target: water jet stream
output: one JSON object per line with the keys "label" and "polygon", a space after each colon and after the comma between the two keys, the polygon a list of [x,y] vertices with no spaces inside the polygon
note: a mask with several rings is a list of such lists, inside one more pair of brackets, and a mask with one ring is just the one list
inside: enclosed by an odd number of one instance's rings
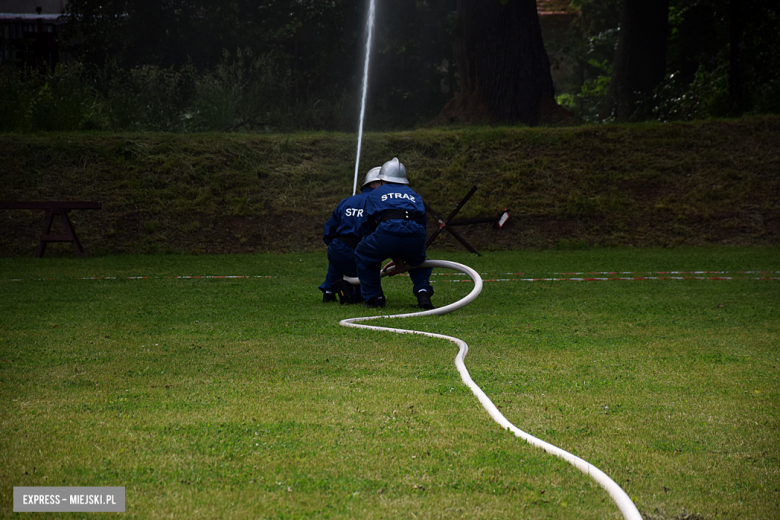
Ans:
{"label": "water jet stream", "polygon": [[375,6],[374,5],[374,0],[370,0],[369,14],[367,23],[368,33],[365,58],[361,109],[359,123],[358,140],[355,173],[353,187],[353,195],[356,194],[362,139],[367,92],[369,64],[370,52],[373,31]]}

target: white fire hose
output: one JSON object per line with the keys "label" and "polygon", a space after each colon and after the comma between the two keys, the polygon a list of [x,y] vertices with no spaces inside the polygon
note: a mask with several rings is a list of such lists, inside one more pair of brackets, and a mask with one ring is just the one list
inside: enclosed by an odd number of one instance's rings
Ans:
{"label": "white fire hose", "polygon": [[[469,347],[465,342],[455,337],[420,331],[357,324],[359,322],[377,319],[400,318],[415,316],[440,315],[454,311],[471,303],[481,293],[483,282],[478,273],[469,267],[458,263],[440,260],[427,260],[414,268],[427,268],[440,267],[454,270],[468,275],[474,283],[474,287],[468,295],[459,301],[439,308],[411,313],[350,318],[339,321],[341,326],[386,331],[403,334],[415,334],[448,340],[456,344],[459,349],[455,359],[455,363],[463,381],[472,391],[493,419],[503,428],[509,430],[530,444],[540,448],[549,453],[565,460],[593,479],[608,492],[626,520],[642,520],[641,515],[632,501],[622,488],[603,472],[586,461],[553,445],[539,439],[519,429],[510,423],[481,389],[472,381],[464,362]],[[360,283],[357,279],[344,277],[351,283]]]}

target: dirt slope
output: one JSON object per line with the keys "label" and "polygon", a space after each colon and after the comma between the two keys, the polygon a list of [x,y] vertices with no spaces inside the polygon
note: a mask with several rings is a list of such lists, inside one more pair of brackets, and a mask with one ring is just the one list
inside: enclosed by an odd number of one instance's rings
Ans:
{"label": "dirt slope", "polygon": [[[413,186],[438,213],[446,217],[473,185],[479,187],[457,218],[493,216],[508,207],[512,218],[502,231],[483,224],[455,228],[478,250],[602,246],[667,247],[685,245],[770,246],[780,243],[780,116],[686,123],[558,128],[492,128],[432,129],[364,136],[360,175],[396,155],[407,167]],[[84,245],[92,255],[169,252],[202,254],[325,250],[321,240],[322,226],[340,199],[352,194],[356,141],[354,134],[258,135],[236,134],[192,135],[154,134],[40,134],[36,135],[0,135],[0,200],[101,200],[101,211],[73,211],[71,215]],[[33,256],[43,224],[43,211],[0,210],[0,255],[5,256]],[[442,233],[431,249],[463,249],[448,233]],[[52,244],[46,255],[71,255],[67,244]],[[438,225],[430,219],[429,235]]]}

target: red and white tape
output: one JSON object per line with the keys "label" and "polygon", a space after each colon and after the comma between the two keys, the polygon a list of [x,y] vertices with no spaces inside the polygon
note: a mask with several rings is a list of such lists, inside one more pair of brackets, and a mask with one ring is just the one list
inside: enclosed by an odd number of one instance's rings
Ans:
{"label": "red and white tape", "polygon": [[[650,271],[646,272],[616,271],[608,272],[569,272],[551,273],[552,276],[532,277],[522,278],[526,274],[522,272],[515,272],[495,273],[499,275],[521,276],[521,278],[483,278],[483,282],[498,282],[521,281],[525,282],[592,281],[637,281],[660,280],[780,280],[780,277],[770,275],[780,275],[780,271]],[[279,277],[271,275],[182,275],[178,276],[129,276],[125,277],[111,276],[77,277],[73,280],[140,280],[163,279],[270,279]],[[15,278],[2,280],[8,282],[68,280],[72,278],[34,278],[28,279]],[[463,276],[462,273],[432,273],[432,276],[454,277]],[[469,277],[461,279],[455,279],[431,280],[445,282],[472,282]],[[704,275],[725,275],[723,274],[752,275],[765,275],[763,276],[700,276]],[[583,275],[657,275],[655,276],[581,276]],[[670,276],[672,275],[701,275],[699,276]],[[481,273],[485,277],[494,273]],[[398,276],[410,276],[407,272]]]}

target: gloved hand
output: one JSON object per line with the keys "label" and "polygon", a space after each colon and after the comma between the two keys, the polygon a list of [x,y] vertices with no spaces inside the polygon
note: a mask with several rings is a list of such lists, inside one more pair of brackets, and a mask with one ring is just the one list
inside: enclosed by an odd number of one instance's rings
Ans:
{"label": "gloved hand", "polygon": [[397,274],[403,273],[408,271],[408,268],[400,257],[387,263],[382,269],[386,276],[393,276]]}

